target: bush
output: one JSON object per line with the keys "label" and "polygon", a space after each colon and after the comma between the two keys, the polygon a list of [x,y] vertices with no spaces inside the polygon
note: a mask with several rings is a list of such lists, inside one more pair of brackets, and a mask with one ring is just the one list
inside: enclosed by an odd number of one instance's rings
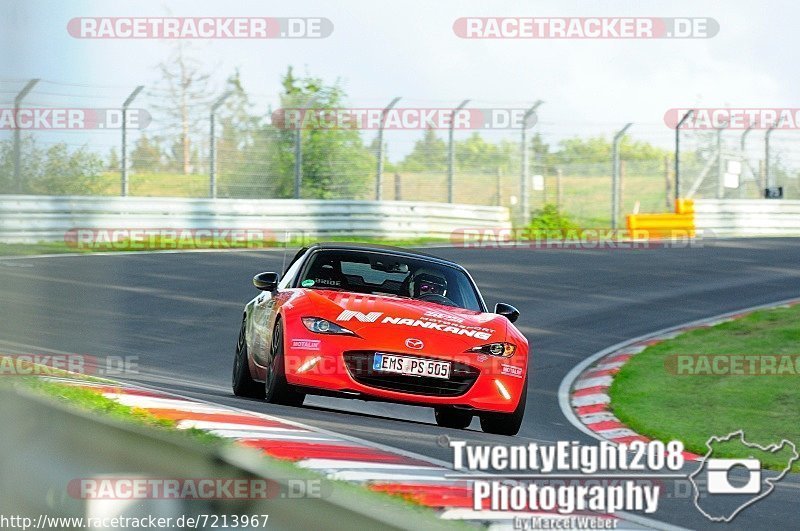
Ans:
{"label": "bush", "polygon": [[46,149],[39,147],[31,136],[24,135],[21,142],[21,169],[22,189],[18,190],[13,178],[14,170],[13,142],[9,141],[0,142],[0,193],[14,193],[58,195],[72,194],[79,195],[90,194],[98,183],[105,165],[101,158],[86,147],[70,150],[65,142],[59,142]]}
{"label": "bush", "polygon": [[545,204],[542,209],[536,211],[528,227],[532,234],[543,234],[554,231],[562,231],[570,229],[577,229],[578,225],[567,216],[560,213],[557,206],[553,204]]}

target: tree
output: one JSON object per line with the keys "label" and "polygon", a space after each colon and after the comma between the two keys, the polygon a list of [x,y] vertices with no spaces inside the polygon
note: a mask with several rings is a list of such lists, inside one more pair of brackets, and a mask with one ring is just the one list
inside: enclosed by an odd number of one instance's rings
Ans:
{"label": "tree", "polygon": [[116,147],[112,147],[109,152],[107,164],[107,171],[119,171],[121,167],[121,163],[119,157],[117,153]]}
{"label": "tree", "polygon": [[414,172],[441,172],[446,170],[447,166],[447,146],[443,139],[438,138],[435,132],[432,128],[427,128],[422,138],[416,142],[411,152],[403,159],[398,166],[401,171]]}
{"label": "tree", "polygon": [[[384,139],[384,143],[382,155],[384,160],[384,172],[386,173],[395,172],[397,168],[395,164],[391,163],[388,159],[389,155],[389,151],[388,146]],[[377,160],[379,152],[378,136],[376,135],[370,142],[369,146],[367,148],[369,153],[375,157],[377,164]]]}
{"label": "tree", "polygon": [[89,151],[85,146],[69,153],[66,143],[58,143],[47,149],[41,175],[33,177],[30,187],[31,192],[39,194],[58,195],[64,194],[75,195],[86,195],[94,193],[95,189],[105,165],[101,157],[95,153]]}
{"label": "tree", "polygon": [[[303,198],[331,198],[338,197],[351,198],[365,195],[367,184],[374,173],[376,159],[364,145],[359,131],[354,129],[343,129],[310,127],[301,130],[302,154]],[[326,85],[321,78],[308,77],[296,78],[290,66],[282,80],[281,106],[285,109],[306,107],[315,110],[342,108],[345,97],[343,89],[337,84]],[[276,134],[278,162],[282,179],[279,185],[279,192],[284,196],[291,196],[293,188],[293,176],[295,137],[295,130],[283,129]]]}
{"label": "tree", "polygon": [[[36,176],[41,175],[44,155],[36,144],[32,135],[24,134],[21,137],[20,151],[21,175],[23,179],[23,193],[27,193],[31,178]],[[5,193],[17,193],[16,184],[14,180],[14,155],[13,142],[10,140],[0,142],[0,192]]]}
{"label": "tree", "polygon": [[135,146],[131,154],[131,166],[134,171],[140,172],[151,172],[160,171],[162,164],[162,150],[160,145],[158,139],[151,139],[143,132],[135,143]]}
{"label": "tree", "polygon": [[[217,143],[221,194],[230,197],[294,197],[295,140],[297,131],[252,115],[250,111],[251,105],[241,83],[237,72],[228,79],[227,87],[232,93],[220,111],[220,131]],[[375,170],[376,158],[363,143],[359,131],[355,130],[307,128],[300,131],[302,146],[302,198],[356,198],[371,195],[372,191],[367,192],[367,185]],[[309,105],[312,110],[342,108],[346,94],[337,84],[327,84],[319,78],[296,76],[290,66],[281,79],[280,105],[282,109],[303,108]]]}
{"label": "tree", "polygon": [[[556,154],[555,161],[559,164],[570,167],[567,171],[585,175],[607,175],[610,171],[610,165],[612,158],[612,142],[601,135],[584,139],[577,137],[561,141],[559,145],[560,149]],[[654,146],[646,142],[634,141],[627,135],[622,138],[620,145],[620,158],[630,163],[639,163],[640,167],[652,167],[655,172],[663,165],[663,160],[669,153],[668,151]]]}
{"label": "tree", "polygon": [[[46,150],[39,147],[31,136],[23,135],[21,147],[21,171],[23,178],[23,193],[55,195],[66,194],[84,195],[94,193],[105,165],[101,157],[84,146],[71,152],[65,143],[56,143]],[[17,193],[13,179],[14,159],[12,141],[0,142],[0,193]]]}
{"label": "tree", "polygon": [[563,140],[559,143],[560,148],[559,153],[559,161],[564,164],[582,164],[605,163],[611,160],[611,143],[602,136],[597,136],[586,139],[576,137],[574,138]]}
{"label": "tree", "polygon": [[225,91],[229,93],[223,105],[217,112],[217,132],[216,149],[218,184],[221,196],[249,196],[253,190],[260,188],[264,190],[263,180],[264,168],[260,160],[265,152],[271,152],[269,145],[272,140],[259,135],[259,130],[263,125],[260,118],[252,114],[252,103],[242,85],[238,69],[227,79]]}
{"label": "tree", "polygon": [[497,145],[487,142],[481,137],[479,133],[475,132],[466,139],[455,143],[455,158],[458,169],[466,172],[479,173],[490,173],[494,174],[498,168],[507,164],[508,159],[504,160]]}
{"label": "tree", "polygon": [[536,166],[536,171],[548,173],[555,172],[555,167],[558,161],[558,156],[550,151],[550,145],[544,142],[542,135],[538,132],[536,132],[531,139],[530,144],[531,153],[533,158],[533,162]]}
{"label": "tree", "polygon": [[172,156],[180,163],[183,174],[189,174],[192,170],[192,136],[199,134],[198,125],[206,118],[206,113],[197,112],[197,107],[207,109],[209,104],[208,97],[208,82],[211,75],[201,70],[201,63],[189,54],[187,45],[179,41],[166,61],[158,64],[158,68],[162,77],[161,82],[163,93],[167,100],[166,104],[153,106],[165,114],[175,133],[181,149]]}
{"label": "tree", "polygon": [[[558,156],[561,163],[605,163],[611,160],[612,148],[611,142],[602,136],[597,136],[583,139],[577,137],[561,141]],[[654,146],[646,142],[638,141],[631,141],[630,136],[624,135],[620,144],[620,157],[626,160],[641,161],[663,161],[664,156],[668,155],[668,151]]]}

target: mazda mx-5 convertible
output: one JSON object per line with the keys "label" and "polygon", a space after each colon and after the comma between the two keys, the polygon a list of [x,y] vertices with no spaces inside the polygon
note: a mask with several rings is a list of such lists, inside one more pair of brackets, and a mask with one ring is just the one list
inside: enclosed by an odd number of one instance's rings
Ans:
{"label": "mazda mx-5 convertible", "polygon": [[307,394],[385,401],[433,407],[438,426],[464,429],[477,414],[484,432],[514,436],[520,429],[526,404],[528,376],[528,340],[512,325],[520,313],[508,304],[497,304],[493,313],[488,312],[477,286],[464,268],[452,262],[422,253],[382,246],[338,243],[313,245],[298,252],[282,276],[271,271],[256,275],[252,282],[262,292],[245,306],[233,367],[233,392],[240,397],[261,398],[276,404],[300,406]]}

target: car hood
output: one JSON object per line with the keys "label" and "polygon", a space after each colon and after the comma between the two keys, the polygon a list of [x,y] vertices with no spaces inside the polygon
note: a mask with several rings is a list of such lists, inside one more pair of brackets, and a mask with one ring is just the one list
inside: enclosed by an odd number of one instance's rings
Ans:
{"label": "car hood", "polygon": [[364,339],[371,339],[383,345],[388,340],[420,339],[425,345],[425,350],[432,348],[452,351],[453,347],[466,348],[506,340],[509,323],[507,319],[496,314],[478,312],[412,299],[388,296],[358,294],[329,290],[298,290],[296,302],[297,309],[306,316],[320,317],[350,329]]}

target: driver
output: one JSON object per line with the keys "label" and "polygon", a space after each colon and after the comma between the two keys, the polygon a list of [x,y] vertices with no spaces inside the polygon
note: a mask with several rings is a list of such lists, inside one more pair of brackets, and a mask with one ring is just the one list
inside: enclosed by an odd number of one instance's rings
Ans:
{"label": "driver", "polygon": [[413,276],[409,285],[410,296],[416,300],[422,296],[432,294],[446,297],[447,291],[447,280],[437,272],[422,268],[416,271]]}

